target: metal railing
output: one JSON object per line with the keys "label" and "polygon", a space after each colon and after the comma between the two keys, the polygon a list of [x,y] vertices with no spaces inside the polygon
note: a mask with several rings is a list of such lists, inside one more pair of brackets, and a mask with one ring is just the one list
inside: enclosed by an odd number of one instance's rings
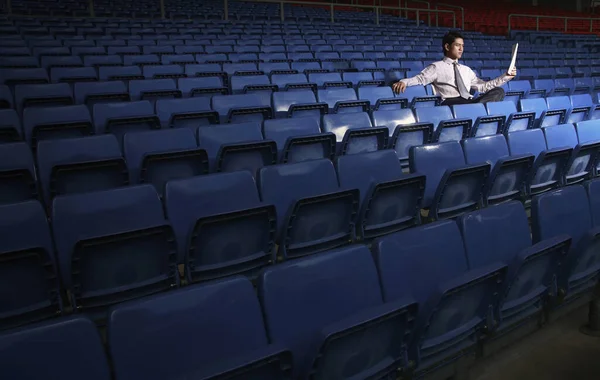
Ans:
{"label": "metal railing", "polygon": [[[464,7],[445,3],[438,3],[436,4],[436,8],[437,10],[439,5],[440,6],[446,7],[459,9],[461,12],[461,28],[464,32],[465,28],[465,12]],[[436,26],[439,26],[438,19],[438,15],[440,14],[436,14]]]}
{"label": "metal railing", "polygon": [[536,31],[540,31],[539,28],[539,20],[543,18],[558,19],[564,19],[564,31],[567,32],[568,28],[568,20],[589,20],[589,32],[593,32],[593,20],[600,20],[600,18],[575,17],[571,16],[543,15],[521,14],[508,14],[508,33],[510,34],[512,27],[512,21],[511,23],[513,17],[521,17],[536,18]]}
{"label": "metal railing", "polygon": [[[336,4],[328,2],[312,2],[288,0],[251,0],[254,2],[275,3],[280,4],[280,18],[282,22],[285,21],[285,13],[284,4],[295,4],[309,6],[327,6],[330,10],[330,21],[335,23],[334,11],[336,7],[348,7],[373,9],[375,14],[375,22],[377,26],[379,23],[381,10],[391,10],[416,12],[416,25],[420,26],[420,15],[423,13],[429,14],[434,13],[450,13],[453,17],[453,28],[456,28],[456,15],[454,11],[446,10],[430,9],[416,8],[400,7],[365,5]],[[224,19],[228,21],[228,0],[224,0]],[[413,2],[417,0],[409,0]]]}

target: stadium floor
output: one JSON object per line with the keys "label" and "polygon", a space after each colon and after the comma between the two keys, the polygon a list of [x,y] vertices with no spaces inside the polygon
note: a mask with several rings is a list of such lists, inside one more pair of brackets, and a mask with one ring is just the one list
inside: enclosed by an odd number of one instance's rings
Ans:
{"label": "stadium floor", "polygon": [[511,345],[497,354],[479,362],[472,370],[470,380],[595,380],[600,379],[600,338],[587,336],[579,332],[579,328],[587,320],[588,306],[578,309],[567,315],[553,322],[519,342]]}

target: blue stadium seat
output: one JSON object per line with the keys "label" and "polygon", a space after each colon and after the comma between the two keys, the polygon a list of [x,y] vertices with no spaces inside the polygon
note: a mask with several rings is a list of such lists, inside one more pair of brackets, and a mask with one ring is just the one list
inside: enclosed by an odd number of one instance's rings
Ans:
{"label": "blue stadium seat", "polygon": [[580,182],[593,176],[600,157],[600,141],[588,143],[579,143],[578,137],[575,128],[572,124],[563,124],[544,128],[543,129],[548,150],[564,148],[568,148],[572,149],[569,161],[567,163],[564,172],[563,184],[570,184]]}
{"label": "blue stadium seat", "polygon": [[380,276],[385,303],[411,296],[419,305],[419,311],[415,323],[415,329],[408,353],[408,358],[416,363],[415,378],[443,368],[444,364],[452,364],[463,356],[473,352],[486,327],[493,320],[498,306],[499,294],[506,272],[506,267],[500,264],[495,264],[480,268],[469,270],[467,261],[459,229],[454,221],[447,220],[394,233],[379,239],[373,245],[374,256]]}
{"label": "blue stadium seat", "polygon": [[534,83],[533,84],[535,89],[543,91],[541,97],[553,96],[554,92],[554,81],[551,79],[537,79],[532,82]]}
{"label": "blue stadium seat", "polygon": [[338,155],[362,153],[384,149],[387,147],[389,132],[388,128],[373,127],[368,113],[364,112],[351,113],[329,114],[323,116],[323,131],[335,134],[338,147]]}
{"label": "blue stadium seat", "polygon": [[406,108],[408,105],[408,100],[394,97],[391,87],[381,87],[367,86],[358,88],[358,99],[362,100],[366,100],[370,102],[371,108],[374,111],[394,110]]}
{"label": "blue stadium seat", "polygon": [[458,218],[458,224],[463,236],[469,267],[475,269],[488,266],[494,263],[501,263],[508,266],[507,276],[501,291],[498,324],[498,331],[507,331],[509,327],[515,327],[528,321],[539,319],[549,297],[556,297],[556,281],[561,263],[565,260],[571,241],[569,235],[563,235],[541,241],[534,245],[532,243],[527,216],[522,203],[515,201],[466,214]]}
{"label": "blue stadium seat", "polygon": [[314,159],[319,159],[324,158],[333,159],[336,152],[336,136],[332,133],[322,133],[318,123],[314,118],[308,117],[300,117],[296,118],[265,120],[263,124],[263,132],[265,139],[269,139],[275,141],[277,145],[279,154],[279,162],[284,163],[291,163]]}
{"label": "blue stadium seat", "polygon": [[363,72],[343,72],[342,77],[343,81],[352,83],[353,86],[358,88],[366,86],[381,86],[385,84],[384,81],[374,79],[373,73],[369,72],[361,71]]}
{"label": "blue stadium seat", "polygon": [[64,82],[68,83],[83,82],[97,81],[98,77],[95,69],[91,67],[54,67],[49,70],[52,83],[57,83]]}
{"label": "blue stadium seat", "polygon": [[140,80],[144,79],[141,68],[137,66],[133,65],[129,65],[125,64],[127,65],[121,67],[119,66],[111,67],[113,66],[99,67],[98,70],[98,77],[100,81],[105,81],[116,80],[121,81]]}
{"label": "blue stadium seat", "polygon": [[199,126],[204,126],[212,124],[218,124],[220,120],[217,112],[210,109],[210,98],[205,98],[170,99],[160,99],[156,101],[155,106],[156,112],[163,128],[195,128]]}
{"label": "blue stadium seat", "polygon": [[500,203],[510,200],[521,200],[525,195],[526,186],[535,158],[532,154],[518,155],[510,156],[508,146],[505,137],[501,135],[493,135],[466,139],[461,142],[463,147],[466,163],[470,165],[476,164],[489,163],[492,169],[484,190],[485,203],[488,205]]}
{"label": "blue stadium seat", "polygon": [[490,102],[486,103],[487,112],[489,116],[496,115],[505,115],[507,119],[505,124],[504,133],[512,132],[522,130],[530,129],[534,127],[536,114],[535,112],[517,112],[515,103],[508,101],[501,101],[499,102]]}
{"label": "blue stadium seat", "polygon": [[398,94],[394,95],[399,98],[403,98],[407,100],[411,108],[415,108],[439,106],[441,103],[441,98],[438,96],[431,96],[426,93],[425,87],[421,86],[411,86],[407,87],[403,93]]}
{"label": "blue stadium seat", "polygon": [[526,192],[529,197],[555,188],[561,186],[566,166],[570,158],[572,149],[563,147],[554,149],[548,149],[546,143],[543,131],[539,128],[528,130],[508,133],[507,140],[511,156],[530,154],[536,156],[526,188]]}
{"label": "blue stadium seat", "polygon": [[291,348],[294,361],[294,378],[324,378],[331,379],[354,378],[360,379],[373,378],[396,378],[398,369],[405,369],[408,365],[405,348],[414,327],[416,306],[410,298],[399,299],[392,302],[383,302],[377,272],[370,253],[366,246],[357,245],[322,253],[315,256],[281,264],[268,269],[260,276],[258,291],[264,310],[268,334],[273,342]]}
{"label": "blue stadium seat", "polygon": [[[123,60],[121,56],[115,55],[88,55],[83,57],[83,66],[89,66],[97,68],[104,66],[123,66]],[[49,65],[53,65],[55,62],[49,62]],[[61,66],[63,66],[65,62],[60,62]]]}
{"label": "blue stadium seat", "polygon": [[0,241],[0,271],[2,278],[2,288],[0,299],[0,329],[10,328],[60,315],[62,311],[62,303],[60,295],[59,281],[52,241],[46,215],[41,204],[35,200],[17,203],[0,205],[0,233],[3,237]]}
{"label": "blue stadium seat", "polygon": [[434,127],[432,123],[417,123],[413,113],[412,109],[402,109],[398,110],[386,110],[372,111],[373,125],[377,127],[384,127],[388,128],[390,137],[388,147],[395,150],[403,168],[408,168],[409,151],[411,146],[427,144],[432,142],[434,131]]}
{"label": "blue stadium seat", "polygon": [[352,87],[352,83],[343,81],[340,73],[327,72],[323,73],[308,73],[308,82],[316,84],[318,88],[341,87]]}
{"label": "blue stadium seat", "polygon": [[[229,378],[252,378],[269,380],[286,379],[291,375],[292,360],[290,352],[279,345],[269,343],[259,302],[252,285],[248,280],[240,277],[233,277],[227,279],[189,287],[116,307],[110,314],[108,339],[111,353],[114,363],[116,376],[122,379],[143,377],[148,380],[157,380],[169,377],[206,379]],[[201,337],[192,350],[184,343],[186,335]],[[181,363],[173,367],[174,362]],[[222,302],[225,298],[230,302]],[[147,316],[139,317],[147,312]]]}
{"label": "blue stadium seat", "polygon": [[131,101],[148,100],[153,102],[159,99],[165,99],[181,98],[182,95],[180,90],[178,90],[175,80],[170,78],[163,79],[130,80],[129,84],[129,90]]}
{"label": "blue stadium seat", "polygon": [[598,273],[600,269],[600,262],[597,250],[593,248],[598,242],[600,231],[593,223],[588,196],[584,187],[580,185],[573,185],[552,191],[533,198],[531,206],[532,232],[533,241],[537,243],[549,239],[565,235],[570,236],[571,240],[570,250],[563,261],[558,278],[558,290],[565,305],[579,297],[591,292],[598,282]]}
{"label": "blue stadium seat", "polygon": [[197,129],[197,136],[199,147],[207,152],[210,163],[210,172],[229,172],[239,170],[248,170],[254,175],[261,167],[277,163],[278,153],[275,141],[263,139],[260,122],[247,122],[221,125],[217,127],[210,127],[202,126]]}
{"label": "blue stadium seat", "polygon": [[570,96],[570,100],[573,111],[581,109],[585,110],[585,109],[589,110],[588,115],[588,119],[600,119],[600,105],[594,104],[591,95],[586,93],[587,94],[578,94]]}
{"label": "blue stadium seat", "polygon": [[0,85],[4,84],[12,88],[13,87],[19,84],[44,84],[49,83],[49,79],[48,74],[46,70],[41,68],[17,68],[15,69],[0,69]]}
{"label": "blue stadium seat", "polygon": [[198,148],[193,130],[189,128],[182,128],[142,132],[124,135],[124,145],[123,149],[129,172],[130,183],[134,184],[143,183],[151,183],[162,198],[166,182],[173,179],[192,177],[208,173],[208,157],[205,151]]}
{"label": "blue stadium seat", "polygon": [[166,185],[165,203],[168,217],[173,226],[179,247],[179,260],[186,263],[186,274],[189,282],[203,281],[240,273],[255,279],[259,270],[273,262],[273,251],[277,228],[276,211],[273,205],[261,202],[254,178],[249,171],[235,171],[237,172],[212,174],[205,176],[169,181]]}
{"label": "blue stadium seat", "polygon": [[178,87],[181,92],[183,97],[207,97],[209,98],[214,95],[225,95],[229,94],[228,88],[224,86],[222,78],[218,76],[204,76],[206,77],[188,78],[178,78]]}
{"label": "blue stadium seat", "polygon": [[433,140],[435,142],[458,141],[472,136],[472,121],[470,118],[460,119],[455,119],[449,106],[440,106],[436,107],[419,108],[415,109],[415,114],[417,121],[423,123],[423,122],[432,123],[435,129]]}
{"label": "blue stadium seat", "polygon": [[257,181],[262,201],[275,205],[277,212],[279,254],[285,258],[294,258],[346,245],[354,239],[355,222],[359,204],[359,190],[341,190],[333,164],[330,160],[322,159],[290,164],[283,164],[265,167],[260,170]]}
{"label": "blue stadium seat", "polygon": [[290,73],[296,73],[296,70],[291,70],[289,62],[260,62],[258,65],[258,69],[263,72],[267,75],[270,75],[280,73],[286,74]]}
{"label": "blue stadium seat", "polygon": [[448,142],[411,147],[409,161],[410,173],[426,174],[426,186],[423,204],[423,208],[429,209],[429,218],[434,220],[454,217],[468,211],[472,211],[484,206],[484,191],[490,171],[490,163],[467,165],[459,142],[455,141]]}
{"label": "blue stadium seat", "polygon": [[153,186],[148,184],[108,190],[60,196],[54,199],[52,210],[53,230],[62,282],[70,294],[71,305],[88,314],[101,323],[107,307],[120,302],[153,294],[174,288],[179,285],[179,275],[177,269],[177,248],[171,227],[165,219],[162,204]]}
{"label": "blue stadium seat", "polygon": [[44,141],[39,143],[37,154],[37,165],[44,197],[46,204],[50,205],[53,198],[58,195],[77,193],[108,189],[128,185],[127,168],[118,143],[113,135],[98,135],[85,137]]}
{"label": "blue stadium seat", "polygon": [[357,221],[357,236],[362,240],[367,240],[406,228],[420,224],[420,215],[425,186],[425,176],[419,174],[405,175],[394,151],[389,149],[381,151],[337,157],[336,166],[341,189],[359,189],[361,199],[359,215]]}
{"label": "blue stadium seat", "polygon": [[35,154],[38,143],[43,140],[58,139],[65,138],[86,136],[93,133],[92,120],[89,112],[86,106],[82,105],[42,108],[26,108],[23,112],[23,123],[25,139],[30,145]]}
{"label": "blue stadium seat", "polygon": [[84,104],[92,110],[94,104],[101,103],[130,102],[130,98],[125,83],[121,81],[109,81],[107,82],[82,82],[74,84],[74,96],[76,104]]}
{"label": "blue stadium seat", "polygon": [[20,113],[25,107],[41,107],[64,106],[73,105],[73,98],[72,91],[69,85],[65,83],[57,83],[55,84],[37,84],[19,85],[15,86],[15,102]]}
{"label": "blue stadium seat", "polygon": [[212,96],[212,109],[218,112],[222,123],[237,123],[257,121],[260,122],[266,119],[272,118],[273,114],[271,106],[271,97],[270,93],[256,93],[252,94],[224,95]]}
{"label": "blue stadium seat", "polygon": [[101,134],[110,133],[115,135],[122,146],[123,135],[129,132],[153,130],[161,128],[160,121],[154,112],[152,105],[148,100],[141,101],[114,103],[100,103],[93,106],[94,125],[96,130],[96,134]]}
{"label": "blue stadium seat", "polygon": [[0,85],[0,110],[9,109],[13,108],[14,101],[13,100],[13,96],[11,91],[9,87],[5,85]]}
{"label": "blue stadium seat", "polygon": [[[600,121],[593,120],[586,121],[580,122],[575,124],[579,143],[581,144],[594,143],[600,142]],[[596,175],[598,174],[598,170],[596,168]]]}
{"label": "blue stadium seat", "polygon": [[280,91],[284,91],[300,89],[312,89],[316,90],[316,83],[309,83],[306,74],[273,74],[271,77],[271,82],[273,85],[277,85]]}
{"label": "blue stadium seat", "polygon": [[503,134],[505,130],[506,115],[499,114],[501,115],[488,116],[485,106],[481,103],[469,104],[456,105],[452,106],[454,117],[458,119],[466,119],[468,118],[472,120],[472,126],[471,135],[477,137],[498,134]]}
{"label": "blue stadium seat", "polygon": [[[29,55],[25,56],[4,55],[2,52],[2,56],[0,58],[0,69],[18,69],[37,68],[40,66],[40,62],[34,57]],[[0,48],[1,53],[4,49]]]}
{"label": "blue stadium seat", "polygon": [[26,200],[38,198],[38,188],[33,156],[27,144],[22,142],[0,144],[0,204],[21,202]]}
{"label": "blue stadium seat", "polygon": [[143,66],[142,70],[143,74],[146,79],[171,79],[184,78],[188,76],[184,72],[183,67],[177,64],[163,64],[159,65],[149,65]]}
{"label": "blue stadium seat", "polygon": [[[0,377],[10,379],[59,378],[65,380],[74,380],[83,377],[90,380],[111,380],[111,375],[107,360],[101,340],[94,324],[89,320],[83,317],[72,317],[53,320],[46,323],[33,325],[29,327],[8,332],[0,336]],[[38,358],[36,366],[31,364],[31,356]],[[66,368],[64,361],[66,357],[72,362]]]}
{"label": "blue stadium seat", "polygon": [[313,117],[320,125],[321,116],[327,113],[329,108],[327,103],[318,103],[316,99],[315,94],[311,89],[298,89],[291,91],[283,91],[272,93],[273,107],[275,116],[279,118],[292,117]]}
{"label": "blue stadium seat", "polygon": [[330,112],[335,113],[364,112],[370,112],[370,103],[366,100],[358,100],[356,92],[353,88],[327,88],[325,89],[319,89],[317,93],[318,101],[320,102],[327,103],[329,108]]}
{"label": "blue stadium seat", "polygon": [[585,77],[581,78],[574,78],[574,87],[573,94],[571,95],[587,94],[591,93],[594,88],[594,84],[592,78],[590,78],[591,74]]}
{"label": "blue stadium seat", "polygon": [[240,76],[232,76],[230,80],[231,88],[233,94],[246,94],[260,92],[271,94],[272,92],[277,90],[277,86],[271,84],[269,77],[266,75],[244,75]]}
{"label": "blue stadium seat", "polygon": [[[575,84],[572,78],[558,78],[554,80],[554,95],[562,95],[567,96],[573,94],[575,88]],[[564,68],[560,70],[567,70]]]}
{"label": "blue stadium seat", "polygon": [[519,104],[521,112],[536,112],[536,122],[535,126],[539,127],[543,127],[561,124],[565,123],[567,115],[567,109],[549,109],[544,98],[538,98],[534,99],[522,99]]}
{"label": "blue stadium seat", "polygon": [[592,107],[573,107],[570,100],[569,96],[555,96],[546,98],[547,108],[549,109],[556,110],[561,109],[566,111],[564,122],[567,123],[574,123],[582,121],[587,120],[592,109]]}
{"label": "blue stadium seat", "polygon": [[17,142],[23,140],[23,133],[21,125],[21,121],[15,109],[0,109],[0,144],[10,142]]}

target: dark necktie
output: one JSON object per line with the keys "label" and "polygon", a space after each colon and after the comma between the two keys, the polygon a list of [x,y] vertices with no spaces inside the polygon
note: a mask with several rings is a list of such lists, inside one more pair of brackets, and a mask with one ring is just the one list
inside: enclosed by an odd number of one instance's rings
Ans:
{"label": "dark necktie", "polygon": [[465,84],[460,74],[458,67],[458,63],[454,61],[453,66],[454,64],[454,71],[457,88],[459,92],[461,97],[465,99],[470,99],[471,97],[470,93]]}

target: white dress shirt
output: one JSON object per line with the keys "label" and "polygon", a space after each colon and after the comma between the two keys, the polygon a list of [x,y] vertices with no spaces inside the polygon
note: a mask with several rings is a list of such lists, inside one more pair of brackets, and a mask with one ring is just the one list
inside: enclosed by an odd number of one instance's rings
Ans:
{"label": "white dress shirt", "polygon": [[[431,84],[436,94],[443,99],[459,97],[460,95],[456,84],[453,63],[456,61],[444,56],[444,59],[432,63],[425,68],[420,73],[413,77],[400,80],[408,86],[422,85],[423,86]],[[477,77],[473,70],[467,66],[458,63],[458,69],[465,85],[471,88],[475,88],[478,92],[483,93],[502,85],[510,80],[506,73],[496,78],[489,81],[485,81]]]}

